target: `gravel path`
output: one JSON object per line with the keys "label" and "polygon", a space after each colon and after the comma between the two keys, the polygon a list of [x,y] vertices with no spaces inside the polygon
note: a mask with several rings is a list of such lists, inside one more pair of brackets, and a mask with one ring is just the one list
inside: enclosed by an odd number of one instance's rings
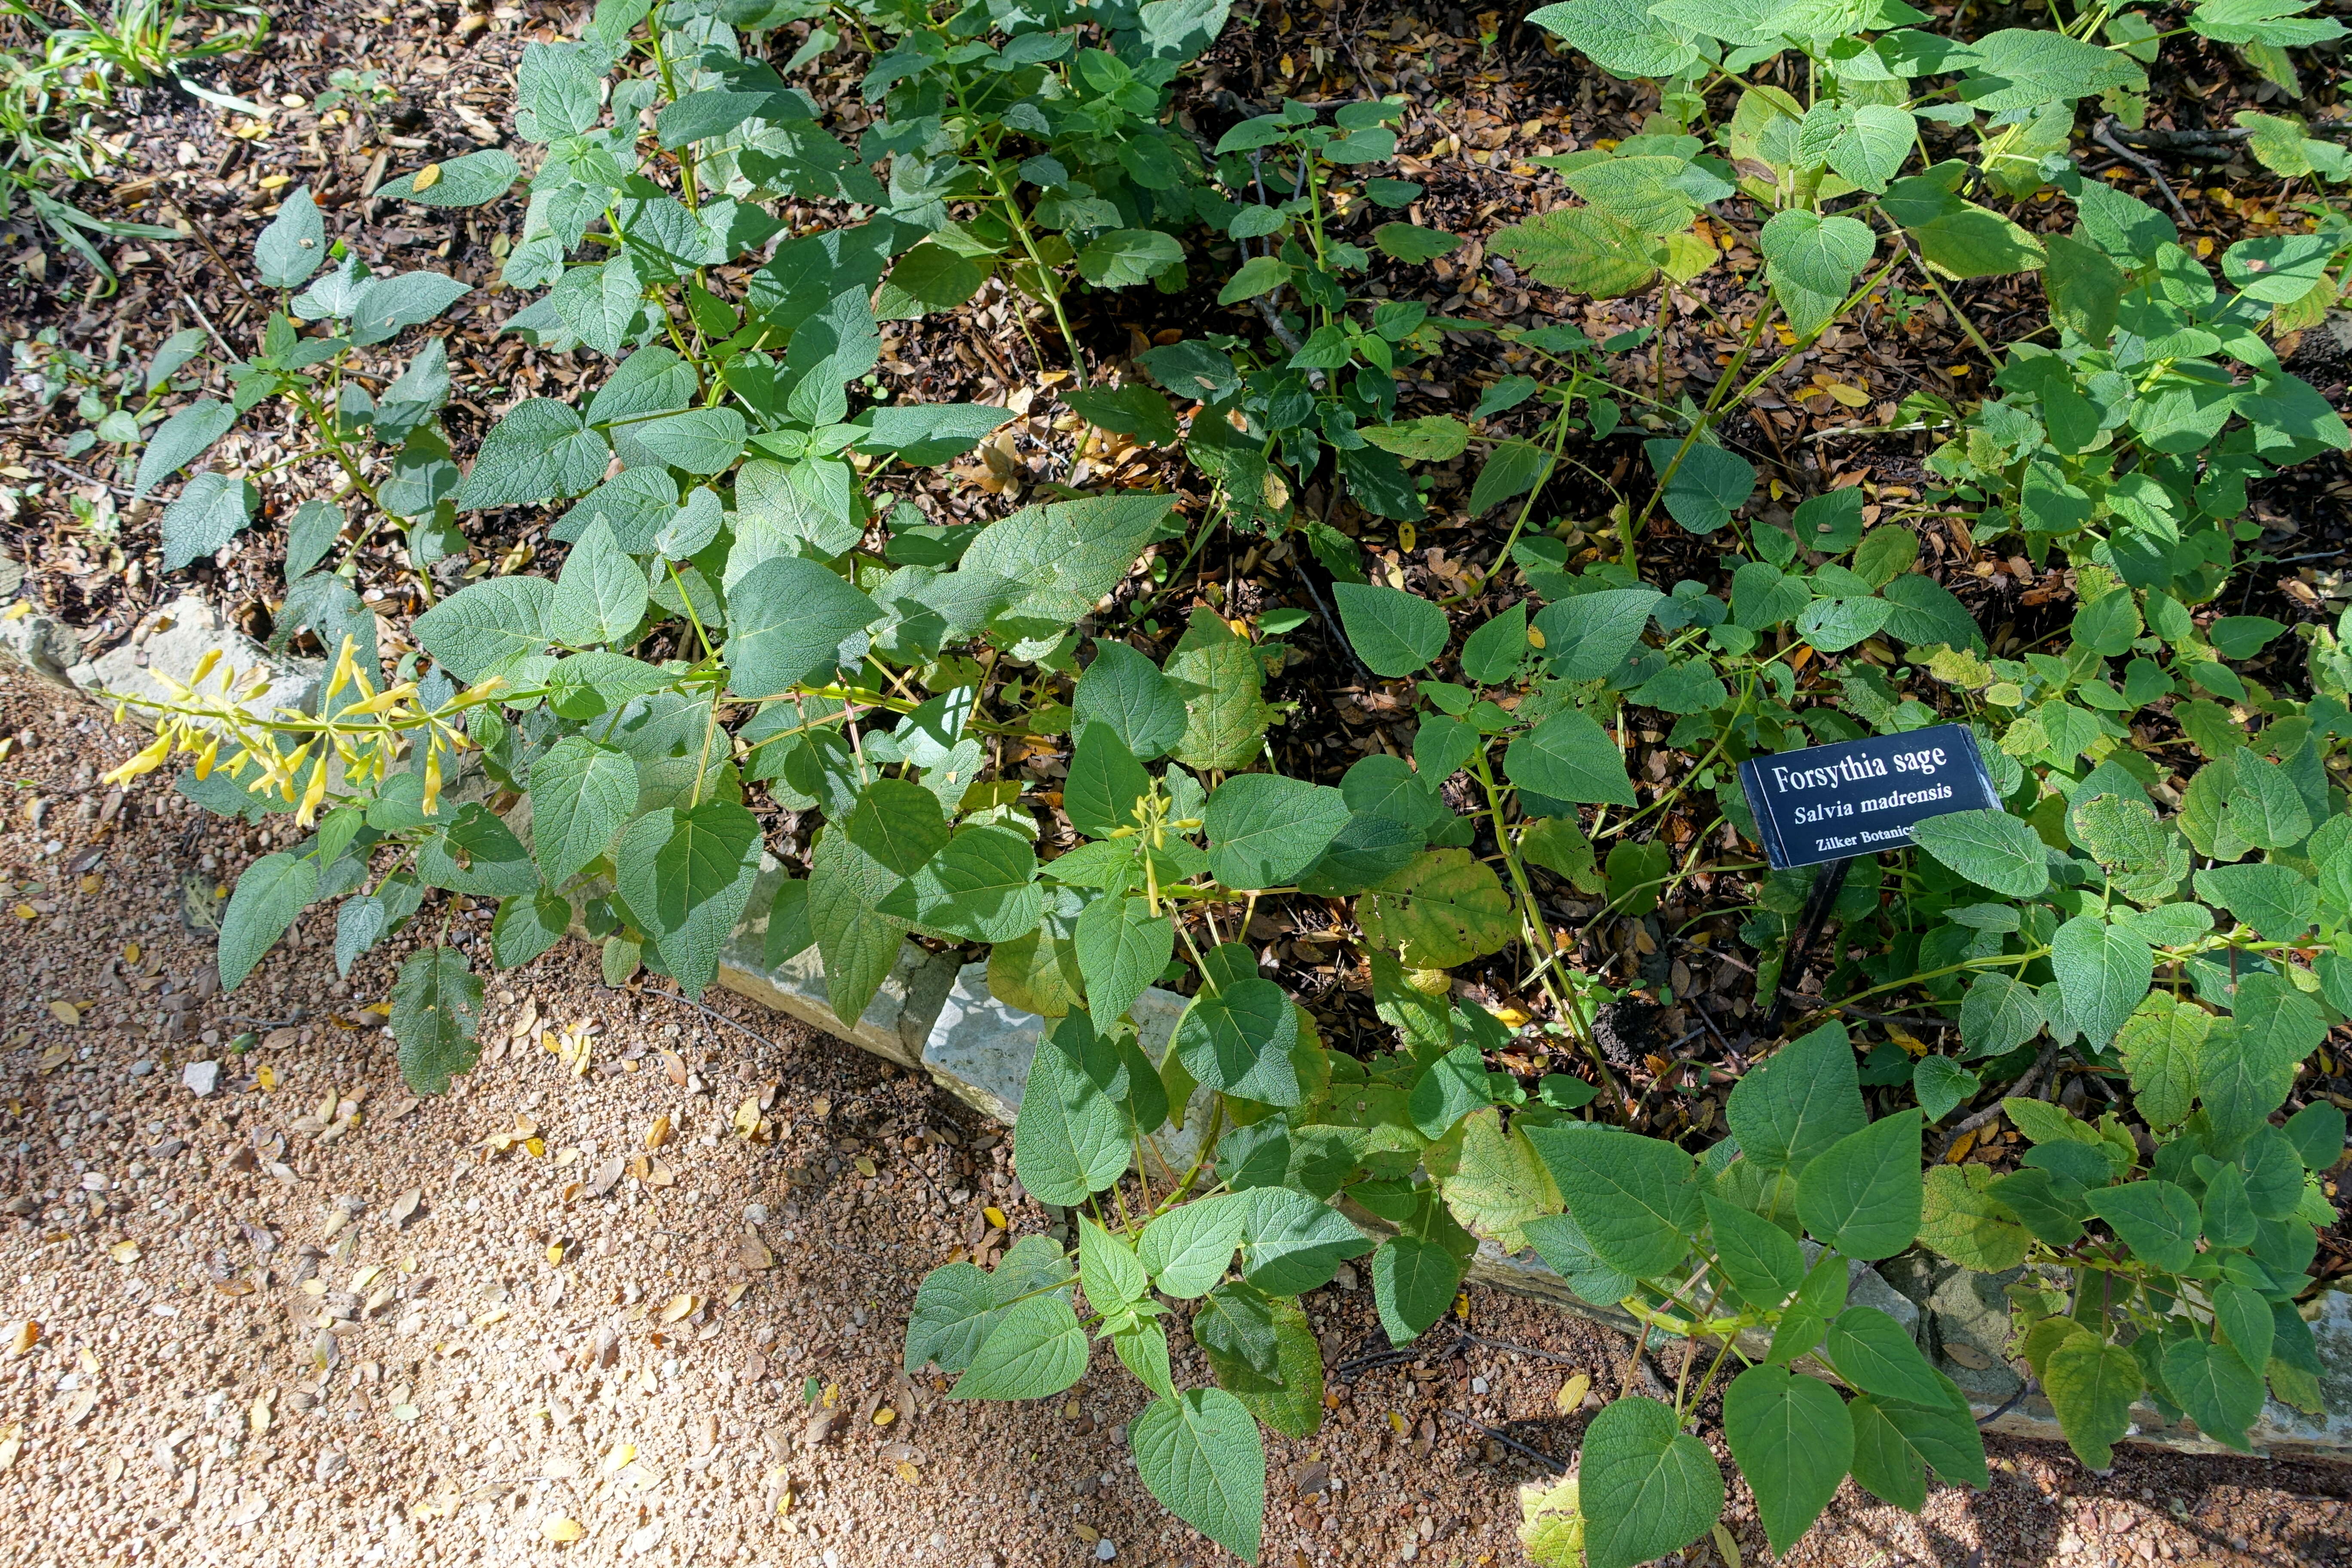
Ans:
{"label": "gravel path", "polygon": [[[418,1103],[404,1091],[376,1011],[399,953],[380,951],[337,982],[328,919],[226,999],[209,970],[217,887],[262,847],[257,832],[199,817],[152,781],[123,799],[93,781],[129,748],[100,717],[26,682],[0,680],[0,1552],[9,1563],[314,1564],[573,1561],[685,1564],[1210,1564],[1223,1554],[1164,1514],[1141,1489],[1122,1440],[1141,1393],[1106,1352],[1082,1384],[1049,1404],[966,1407],[898,1369],[903,1319],[924,1271],[961,1249],[1002,1247],[989,1205],[1019,1235],[1048,1222],[1013,1185],[1009,1145],[929,1084],[722,993],[706,999],[728,1024],[659,992],[604,989],[589,952],[571,945],[492,983],[485,1065],[443,1100]],[[1381,1347],[1369,1290],[1332,1288],[1307,1300],[1331,1370],[1323,1432],[1270,1445],[1268,1564],[1518,1564],[1517,1489],[1541,1468],[1473,1422],[1545,1453],[1570,1453],[1590,1409],[1559,1410],[1561,1384],[1579,1372],[1611,1384],[1624,1342],[1514,1299],[1474,1289],[1455,1343],[1438,1330],[1412,1360],[1353,1367]],[[2000,1443],[1990,1494],[1940,1488],[1916,1520],[1847,1489],[1791,1562],[1817,1564],[2352,1563],[2352,1471],[2127,1452],[2103,1479],[2055,1447]],[[1764,1560],[1744,1493],[1732,1517],[1744,1559]],[[456,912],[455,928],[487,942],[488,906]],[[1179,1382],[1206,1379],[1186,1345]]]}

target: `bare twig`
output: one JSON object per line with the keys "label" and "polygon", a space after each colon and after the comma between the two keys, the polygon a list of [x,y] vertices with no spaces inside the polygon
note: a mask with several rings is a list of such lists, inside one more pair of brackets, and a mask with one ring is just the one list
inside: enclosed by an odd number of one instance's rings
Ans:
{"label": "bare twig", "polygon": [[1487,1437],[1545,1466],[1556,1474],[1565,1474],[1568,1468],[1565,1462],[1516,1439],[1497,1429],[1460,1412],[1447,1409],[1443,1414],[1478,1430]]}
{"label": "bare twig", "polygon": [[2153,161],[2132,150],[2115,135],[2117,121],[2111,115],[2103,118],[2094,132],[2095,139],[2127,163],[2147,176],[2154,184],[2184,227],[2193,226],[2193,222],[2158,165]]}
{"label": "bare twig", "polygon": [[736,1020],[676,991],[647,989],[642,994],[664,998],[687,1005],[738,1030],[781,1054],[783,1049],[779,1044]]}
{"label": "bare twig", "polygon": [[[1940,1163],[1961,1137],[1992,1122],[2002,1114],[2002,1100],[1996,1100],[1994,1104],[1972,1114],[1953,1127],[1930,1163]],[[2002,1096],[2002,1100],[2030,1096],[2035,1082],[2052,1063],[2058,1050],[2056,1042],[2053,1041],[2045,1046],[2035,1062],[2016,1082],[2009,1095]]]}

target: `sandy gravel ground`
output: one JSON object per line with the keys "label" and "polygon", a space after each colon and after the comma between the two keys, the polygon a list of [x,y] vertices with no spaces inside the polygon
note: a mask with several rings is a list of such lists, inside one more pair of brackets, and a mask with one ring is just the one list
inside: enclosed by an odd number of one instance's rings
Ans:
{"label": "sandy gravel ground", "polygon": [[[1158,1510],[1122,1444],[1141,1392],[1106,1352],[1069,1395],[1028,1406],[962,1406],[898,1370],[904,1317],[924,1270],[962,1249],[1002,1247],[982,1209],[998,1206],[1017,1236],[1048,1223],[1013,1184],[1009,1145],[928,1083],[718,992],[707,1000],[727,1023],[659,993],[606,990],[587,951],[569,946],[492,982],[485,1063],[449,1097],[418,1104],[404,1090],[377,1012],[398,952],[373,954],[338,983],[327,919],[274,954],[234,998],[216,994],[207,926],[218,885],[264,847],[257,832],[200,817],[153,782],[121,798],[93,780],[129,749],[99,715],[25,681],[0,681],[0,1561],[30,1564],[609,1563],[648,1564],[1207,1564],[1229,1558]],[[1309,1441],[1271,1443],[1268,1564],[1518,1564],[1517,1489],[1540,1468],[1475,1424],[1547,1454],[1570,1454],[1590,1409],[1559,1411],[1561,1384],[1580,1371],[1609,1384],[1625,1342],[1605,1331],[1484,1290],[1412,1360],[1350,1366],[1380,1348],[1369,1290],[1331,1288],[1307,1301],[1332,1369],[1325,1428]],[[2352,1470],[2126,1452],[2105,1479],[2051,1446],[1998,1443],[1990,1494],[1941,1487],[1916,1520],[1847,1489],[1791,1562],[1819,1564],[2352,1563]],[[1746,1562],[1767,1560],[1744,1493],[1732,1521]],[[454,928],[487,946],[488,907],[457,912]],[[1179,1382],[1206,1376],[1185,1345]]]}

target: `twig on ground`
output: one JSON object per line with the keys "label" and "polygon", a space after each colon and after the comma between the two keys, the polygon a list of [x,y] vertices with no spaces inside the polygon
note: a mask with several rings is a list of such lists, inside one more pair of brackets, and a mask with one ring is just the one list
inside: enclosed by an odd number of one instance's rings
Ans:
{"label": "twig on ground", "polygon": [[2184,227],[2193,227],[2193,222],[2158,165],[2150,159],[2132,150],[2116,137],[2115,131],[2118,123],[2113,115],[2103,117],[2094,132],[2095,140],[2150,179]]}
{"label": "twig on ground", "polygon": [[661,997],[683,1004],[741,1032],[781,1054],[783,1049],[779,1044],[736,1020],[676,991],[666,991],[647,988],[643,994]]}
{"label": "twig on ground", "polygon": [[1497,1429],[1460,1412],[1447,1409],[1443,1414],[1476,1429],[1489,1438],[1547,1467],[1557,1474],[1564,1474],[1568,1468],[1565,1462],[1528,1445]]}
{"label": "twig on ground", "polygon": [[[2002,1114],[2002,1100],[1996,1100],[1994,1104],[1974,1113],[1953,1127],[1930,1163],[1941,1163],[1960,1137],[1989,1124]],[[2053,1041],[2045,1046],[2034,1064],[2017,1080],[2011,1093],[2002,1099],[2025,1097],[2031,1094],[2033,1085],[2053,1061],[2058,1050],[2057,1044]]]}

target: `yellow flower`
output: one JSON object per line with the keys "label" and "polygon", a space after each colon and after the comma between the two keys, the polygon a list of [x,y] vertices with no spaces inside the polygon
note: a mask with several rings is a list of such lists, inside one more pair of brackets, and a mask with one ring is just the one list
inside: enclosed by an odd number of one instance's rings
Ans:
{"label": "yellow flower", "polygon": [[442,783],[442,777],[438,745],[429,745],[424,777],[425,781],[420,802],[420,811],[429,816],[436,811],[438,796]]}
{"label": "yellow flower", "polygon": [[102,782],[110,785],[120,785],[160,767],[171,755],[173,736],[168,727],[160,730],[150,744],[117,768],[103,775]]}

